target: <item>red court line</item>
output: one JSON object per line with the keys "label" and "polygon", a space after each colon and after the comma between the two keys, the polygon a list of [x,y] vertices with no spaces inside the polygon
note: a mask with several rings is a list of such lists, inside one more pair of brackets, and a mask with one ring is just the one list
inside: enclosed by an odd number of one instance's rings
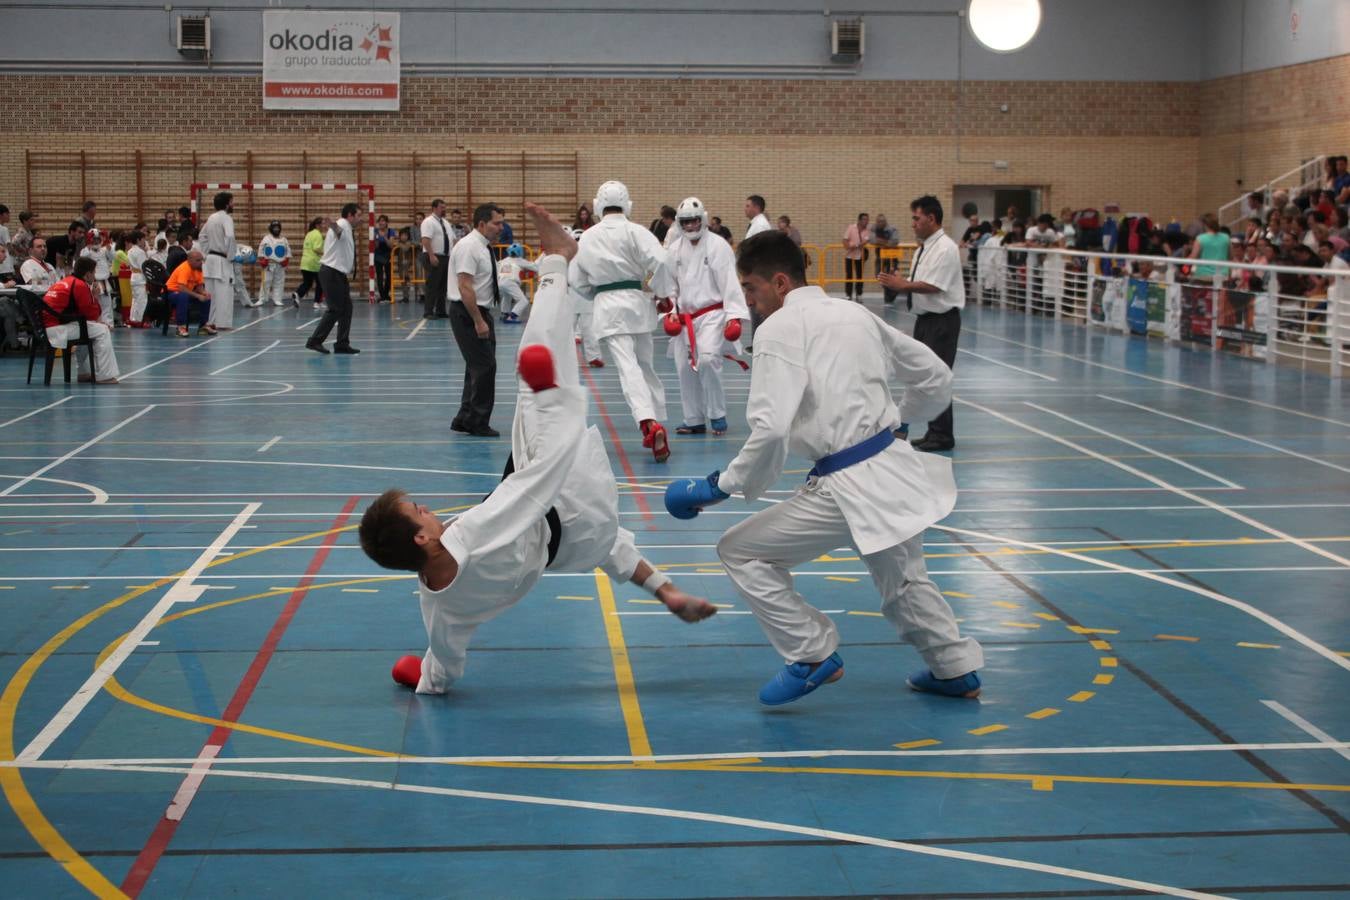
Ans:
{"label": "red court line", "polygon": [[[174,835],[213,760],[219,753],[233,732],[228,726],[216,726],[199,753],[193,772],[186,776],[123,881],[120,889],[130,897],[137,897],[144,887]],[[243,713],[275,650],[338,538],[338,530],[347,523],[360,498],[353,496],[348,499],[342,510],[330,527],[330,532],[317,550],[303,577],[284,606],[235,691],[221,718],[230,722],[237,722]]]}
{"label": "red court line", "polygon": [[[599,393],[591,372],[582,356],[581,351],[577,351],[578,363],[587,380],[595,403],[608,431],[619,462],[629,483],[636,483],[637,479],[623,446],[615,426]],[[651,522],[654,518],[644,495],[634,492],[633,497],[645,521]]]}

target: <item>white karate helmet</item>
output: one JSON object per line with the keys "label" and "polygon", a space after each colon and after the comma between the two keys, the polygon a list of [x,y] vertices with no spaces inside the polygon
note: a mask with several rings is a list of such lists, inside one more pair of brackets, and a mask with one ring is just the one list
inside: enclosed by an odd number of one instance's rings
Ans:
{"label": "white karate helmet", "polygon": [[604,209],[614,207],[621,209],[624,216],[628,217],[631,213],[632,203],[628,190],[622,182],[616,181],[607,181],[600,186],[593,201],[593,210],[596,217],[602,217]]}
{"label": "white karate helmet", "polygon": [[[676,213],[676,220],[682,234],[691,240],[698,241],[707,229],[709,217],[706,209],[698,197],[688,197],[681,201]],[[685,228],[685,222],[698,221],[698,229],[690,231]]]}

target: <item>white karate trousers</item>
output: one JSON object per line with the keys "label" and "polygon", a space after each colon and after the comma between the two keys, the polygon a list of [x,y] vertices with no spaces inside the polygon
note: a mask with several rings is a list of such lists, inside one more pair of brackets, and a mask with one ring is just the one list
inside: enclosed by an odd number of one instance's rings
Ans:
{"label": "white karate trousers", "polygon": [[684,425],[703,425],[706,420],[726,418],[726,396],[721,376],[724,358],[714,353],[700,353],[697,372],[691,368],[685,343],[675,350],[675,361],[678,372]]}
{"label": "white karate trousers", "polygon": [[[841,546],[853,546],[849,528],[830,491],[815,483],[802,489],[790,499],[759,512],[731,528],[718,543],[718,553],[733,584],[751,608],[772,646],[787,663],[823,661],[839,647],[837,626],[796,591],[789,569]],[[881,552],[861,556],[882,598],[881,611],[896,629],[901,640],[914,646],[937,678],[954,678],[983,667],[982,649],[974,639],[961,636],[951,609],[926,573],[921,533]]]}
{"label": "white karate trousers", "polygon": [[623,393],[634,418],[638,424],[650,418],[663,423],[667,413],[664,386],[654,369],[654,351],[653,336],[649,333],[639,334],[616,334],[601,338],[600,342],[617,368]]}
{"label": "white karate trousers", "polygon": [[588,362],[597,359],[603,359],[599,341],[594,332],[593,323],[593,302],[573,293],[572,298],[575,304],[574,329],[575,337],[581,337],[584,360]]}
{"label": "white karate trousers", "polygon": [[143,283],[138,284],[133,281],[131,285],[131,293],[130,322],[141,322],[148,302],[147,286]]}
{"label": "white karate trousers", "polygon": [[287,306],[285,295],[285,282],[286,270],[280,263],[272,262],[267,265],[263,274],[263,282],[260,289],[259,302],[266,302],[269,298],[274,306]]}
{"label": "white karate trousers", "polygon": [[204,279],[205,292],[212,298],[208,322],[218,328],[232,328],[234,315],[234,291],[231,277],[216,278],[208,277]]}
{"label": "white karate trousers", "polygon": [[[112,344],[111,329],[102,323],[90,321],[87,325],[88,333],[93,341],[94,373],[99,381],[118,378],[120,374]],[[66,348],[69,341],[79,338],[79,323],[73,322],[45,328],[46,334],[52,347],[62,349]],[[90,371],[87,348],[82,345],[76,348],[79,375],[87,375]]]}
{"label": "white karate trousers", "polygon": [[511,312],[524,320],[530,309],[530,302],[520,283],[512,279],[499,280],[499,289],[502,299],[502,310],[506,311],[509,303]]}

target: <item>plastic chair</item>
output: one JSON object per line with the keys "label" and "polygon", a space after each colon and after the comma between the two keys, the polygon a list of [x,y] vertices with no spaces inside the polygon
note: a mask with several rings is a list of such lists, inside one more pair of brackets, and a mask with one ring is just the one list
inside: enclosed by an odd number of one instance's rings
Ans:
{"label": "plastic chair", "polygon": [[76,347],[83,345],[88,348],[91,377],[96,384],[93,342],[88,333],[87,320],[82,317],[63,317],[45,303],[43,296],[24,288],[18,288],[17,297],[32,334],[29,346],[29,357],[27,383],[31,384],[33,368],[40,347],[45,354],[44,385],[50,385],[57,349],[50,344],[41,316],[44,311],[60,319],[64,318],[68,322],[77,322],[79,326],[79,337],[68,341],[66,349],[62,355],[65,383],[71,383],[71,362]]}

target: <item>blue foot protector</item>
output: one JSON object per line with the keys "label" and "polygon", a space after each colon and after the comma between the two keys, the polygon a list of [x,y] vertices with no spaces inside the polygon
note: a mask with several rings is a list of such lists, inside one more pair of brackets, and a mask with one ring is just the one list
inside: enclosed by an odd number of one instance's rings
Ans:
{"label": "blue foot protector", "polygon": [[842,677],[843,661],[837,651],[818,665],[813,672],[811,663],[798,662],[786,665],[760,689],[759,698],[761,703],[771,706],[782,705],[796,700],[811,692],[821,685]]}
{"label": "blue foot protector", "polygon": [[727,430],[727,420],[725,417],[711,419],[710,424],[714,434],[720,435],[725,433]]}
{"label": "blue foot protector", "polygon": [[936,678],[930,669],[923,669],[910,674],[907,680],[909,687],[916,691],[939,694],[953,697],[974,698],[978,696],[981,689],[981,682],[976,672],[972,671],[956,678],[944,679]]}

